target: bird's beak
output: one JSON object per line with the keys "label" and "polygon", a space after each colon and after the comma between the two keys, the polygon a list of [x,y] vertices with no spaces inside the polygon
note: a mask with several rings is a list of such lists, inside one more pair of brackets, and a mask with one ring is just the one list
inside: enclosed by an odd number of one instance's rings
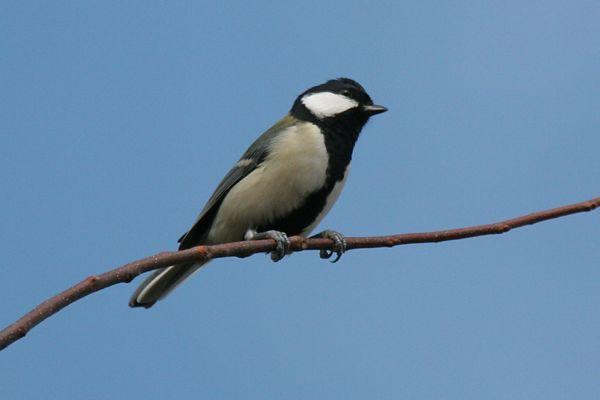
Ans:
{"label": "bird's beak", "polygon": [[388,111],[389,110],[385,107],[380,105],[365,105],[364,107],[363,105],[363,110],[368,116],[372,116],[378,114]]}

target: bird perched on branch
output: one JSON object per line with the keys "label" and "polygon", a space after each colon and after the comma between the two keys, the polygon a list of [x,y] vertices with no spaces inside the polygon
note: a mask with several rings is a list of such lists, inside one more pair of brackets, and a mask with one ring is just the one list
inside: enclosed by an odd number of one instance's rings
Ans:
{"label": "bird perched on branch", "polygon": [[[288,236],[309,234],[328,212],[338,197],[346,179],[355,143],[363,127],[371,116],[385,112],[387,108],[373,104],[371,98],[360,84],[348,78],[338,78],[308,89],[297,97],[289,113],[255,141],[223,179],[188,232],[179,239],[181,250],[204,244],[208,245],[243,240],[274,239],[278,245],[271,255],[274,261],[282,260],[290,244]],[[186,263],[157,270],[138,287],[128,304],[132,307],[151,307],[203,265],[202,263]],[[334,242],[334,251],[323,250],[320,257],[327,258],[336,252],[336,262],[347,248],[343,236],[335,231],[326,230],[315,236],[329,238]]]}

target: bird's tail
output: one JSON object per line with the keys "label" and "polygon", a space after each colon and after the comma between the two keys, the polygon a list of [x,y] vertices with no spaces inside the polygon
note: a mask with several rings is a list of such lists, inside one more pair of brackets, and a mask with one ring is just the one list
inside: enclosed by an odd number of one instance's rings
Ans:
{"label": "bird's tail", "polygon": [[142,307],[149,308],[153,306],[157,301],[162,299],[187,278],[206,263],[187,263],[163,268],[156,271],[142,282],[132,296],[129,303],[129,307]]}

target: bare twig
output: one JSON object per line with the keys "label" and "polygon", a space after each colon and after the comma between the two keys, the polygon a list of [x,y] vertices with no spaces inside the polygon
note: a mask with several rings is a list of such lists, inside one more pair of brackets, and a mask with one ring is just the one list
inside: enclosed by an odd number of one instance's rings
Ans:
{"label": "bare twig", "polygon": [[[91,276],[72,287],[43,302],[11,325],[0,331],[0,351],[27,334],[33,327],[70,304],[90,294],[116,284],[129,282],[139,275],[148,271],[171,265],[193,261],[205,261],[211,259],[235,256],[242,257],[261,252],[268,252],[275,249],[275,241],[267,240],[239,242],[208,246],[199,246],[186,250],[175,252],[164,252],[122,266],[99,275]],[[470,237],[504,233],[512,229],[568,215],[592,210],[600,206],[600,197],[586,201],[526,215],[496,223],[448,230],[420,233],[412,233],[372,237],[350,237],[346,238],[349,249],[387,247],[415,243],[426,243],[462,239]],[[332,242],[328,239],[307,239],[299,237],[292,237],[291,251],[298,251],[331,248]]]}

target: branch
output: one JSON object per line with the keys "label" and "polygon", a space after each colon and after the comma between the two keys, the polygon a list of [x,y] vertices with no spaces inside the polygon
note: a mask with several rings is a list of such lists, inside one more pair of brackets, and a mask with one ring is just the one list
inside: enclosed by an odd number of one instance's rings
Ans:
{"label": "branch", "polygon": [[[26,335],[36,325],[65,307],[90,294],[119,283],[128,283],[140,274],[163,267],[194,261],[206,261],[211,259],[235,256],[244,257],[261,252],[269,252],[275,249],[275,242],[269,239],[265,240],[238,242],[208,246],[199,246],[178,252],[164,252],[139,260],[135,261],[99,275],[91,276],[72,287],[46,300],[11,325],[0,331],[0,351]],[[600,206],[600,197],[587,201],[538,212],[495,223],[455,229],[421,233],[412,233],[371,237],[346,237],[348,249],[388,247],[416,243],[428,243],[462,239],[471,237],[505,233],[509,230],[572,214],[590,211]],[[291,251],[296,252],[306,250],[331,249],[332,243],[330,239],[308,239],[297,236],[291,238]]]}

